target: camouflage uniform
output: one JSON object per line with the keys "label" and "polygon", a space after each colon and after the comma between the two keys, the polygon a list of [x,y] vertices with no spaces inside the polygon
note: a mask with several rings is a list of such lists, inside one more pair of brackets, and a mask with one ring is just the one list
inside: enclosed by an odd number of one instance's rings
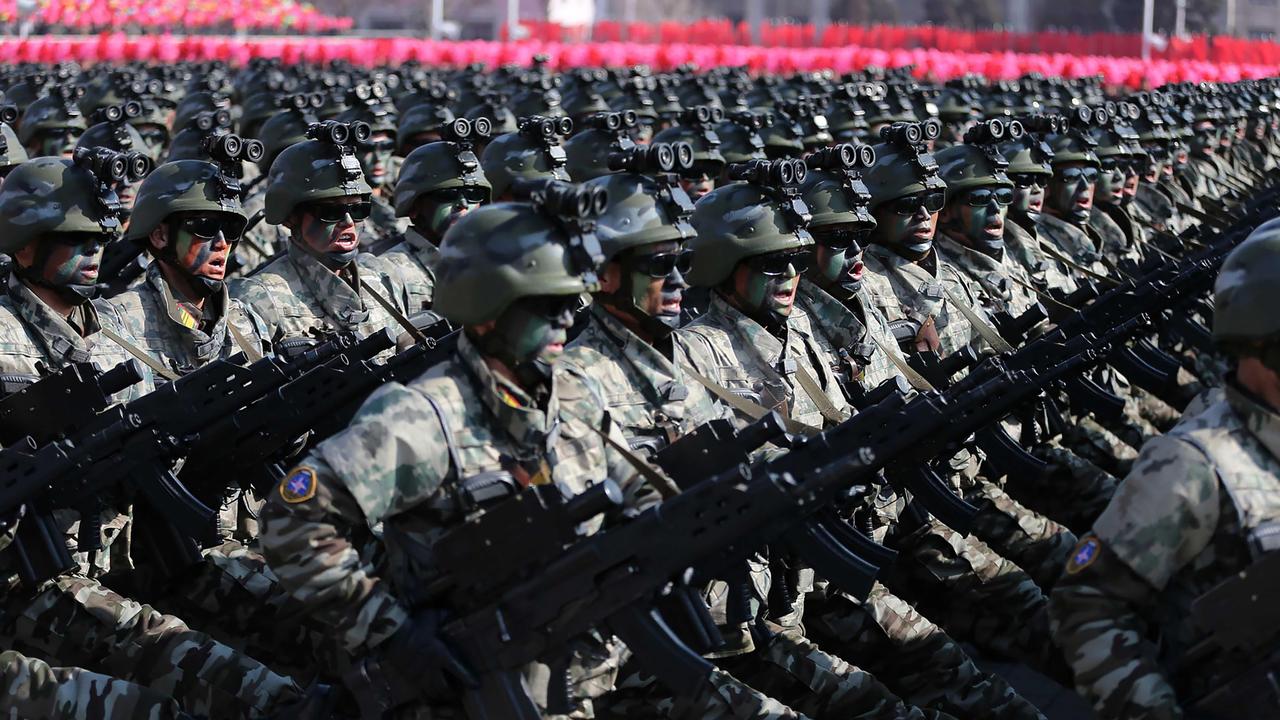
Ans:
{"label": "camouflage uniform", "polygon": [[179,709],[174,701],[146,688],[132,683],[78,668],[51,667],[43,661],[12,651],[0,652],[0,716],[16,718],[46,718],[52,720],[168,720],[178,717]]}
{"label": "camouflage uniform", "polygon": [[[1146,258],[1139,244],[1140,237],[1133,234],[1132,220],[1120,209],[1098,203],[1092,207],[1088,225],[1101,240],[1101,252],[1113,267],[1120,267],[1122,262],[1126,261],[1139,264]],[[1121,225],[1122,220],[1126,225]]]}
{"label": "camouflage uniform", "polygon": [[403,240],[382,253],[380,257],[385,261],[395,266],[399,271],[409,298],[409,315],[430,309],[433,301],[435,280],[434,269],[440,254],[439,249],[412,227],[408,227],[403,234]]}
{"label": "camouflage uniform", "polygon": [[[1102,261],[1102,243],[1088,226],[1081,228],[1046,212],[1042,214],[1039,226],[1042,246],[1048,245],[1050,249],[1063,256],[1077,266],[1097,275],[1108,276],[1109,270]],[[1071,271],[1083,274],[1079,269],[1068,266]]]}
{"label": "camouflage uniform", "polygon": [[[459,339],[456,355],[407,385],[386,384],[369,397],[349,429],[322,442],[284,482],[299,472],[311,474],[312,498],[273,492],[264,510],[263,550],[282,581],[354,657],[366,655],[406,623],[413,602],[410,589],[428,586],[437,569],[409,559],[403,541],[428,546],[464,516],[457,494],[459,483],[486,471],[508,472],[523,483],[553,482],[576,494],[608,476],[621,482],[632,509],[641,509],[655,500],[626,462],[592,430],[603,426],[604,398],[593,382],[571,371],[557,375],[543,410],[517,386],[493,372],[466,336]],[[574,717],[591,717],[592,699],[609,690],[626,651],[621,643],[595,634],[579,639],[571,650],[578,659],[571,669],[571,698],[579,705]],[[365,537],[379,525],[386,557],[374,575],[351,536]],[[431,717],[450,717],[462,711],[453,698],[415,705]],[[545,708],[545,673],[532,666],[526,675],[544,677],[542,683],[531,682],[535,700]],[[616,426],[610,430],[618,442],[626,443]],[[595,518],[586,529],[597,530],[602,521]]]}
{"label": "camouflage uniform", "polygon": [[[953,298],[966,303],[980,318],[983,313],[978,297],[957,270],[942,259],[936,251],[923,261],[932,265],[932,272],[924,265],[905,260],[883,246],[871,245],[865,255],[868,275],[863,279],[869,295],[891,324],[898,320],[920,325],[932,317],[940,340],[940,355],[948,355],[966,346],[982,344],[980,337],[967,318],[952,306]],[[979,509],[973,532],[1002,555],[1015,562],[1037,581],[1052,579],[1075,539],[1065,528],[1021,506],[995,484],[975,475],[976,458],[970,458],[967,450],[951,459],[952,469],[958,471],[958,490]]]}
{"label": "camouflage uniform", "polygon": [[[269,224],[263,218],[245,232],[235,249],[235,255],[237,262],[237,274],[245,275],[264,264],[276,254],[289,246],[289,232],[281,226]],[[265,207],[265,182],[260,184],[243,202],[244,213],[251,218]]]}
{"label": "camouflage uniform", "polygon": [[[825,421],[817,403],[803,390],[796,390],[795,373],[806,371],[819,383],[831,405],[848,416],[849,406],[838,384],[834,363],[813,360],[830,356],[811,325],[809,317],[798,305],[787,319],[786,340],[780,339],[728,303],[718,292],[713,292],[707,312],[674,334],[674,342],[682,361],[720,386],[749,397],[799,423],[819,428]],[[769,597],[768,584],[785,581],[792,585],[794,601],[790,608],[770,608],[770,627],[777,631],[769,643],[749,654],[719,659],[719,663],[750,686],[815,717],[847,716],[876,718],[889,711],[892,717],[920,717],[920,711],[908,707],[871,675],[826,652],[804,637],[802,625],[806,595],[814,588],[814,572],[805,567],[793,572],[776,572],[780,565],[758,558],[752,562],[752,575],[760,603]]]}
{"label": "camouflage uniform", "polygon": [[[1111,505],[1094,525],[1094,534],[1081,541],[1054,593],[1051,604],[1055,635],[1075,673],[1077,689],[1091,700],[1101,716],[1112,718],[1181,718],[1178,702],[1203,694],[1219,681],[1211,661],[1184,666],[1185,652],[1201,638],[1189,621],[1191,601],[1251,563],[1245,538],[1262,524],[1280,518],[1280,415],[1229,384],[1225,397],[1147,445]],[[1159,647],[1148,640],[1159,629]]]}
{"label": "camouflage uniform", "polygon": [[1036,286],[1044,290],[1068,294],[1076,290],[1077,286],[1067,266],[1041,248],[1038,237],[1038,229],[1036,225],[1026,226],[1019,220],[1009,216],[1006,220],[1004,239],[1007,253],[1029,276]]}
{"label": "camouflage uniform", "polygon": [[407,303],[402,284],[376,257],[365,254],[336,274],[296,244],[290,243],[287,255],[274,261],[253,277],[244,279],[233,288],[236,297],[254,310],[265,322],[273,342],[281,338],[304,337],[314,330],[330,333],[344,331],[367,335],[389,328],[399,331],[400,327],[360,283],[364,279],[403,313]]}
{"label": "camouflage uniform", "polygon": [[[370,195],[371,205],[371,213],[362,223],[359,230],[362,247],[367,249],[392,236],[404,233],[409,227],[409,218],[398,218],[394,207],[385,197],[375,193]],[[394,187],[393,183],[387,187]]]}

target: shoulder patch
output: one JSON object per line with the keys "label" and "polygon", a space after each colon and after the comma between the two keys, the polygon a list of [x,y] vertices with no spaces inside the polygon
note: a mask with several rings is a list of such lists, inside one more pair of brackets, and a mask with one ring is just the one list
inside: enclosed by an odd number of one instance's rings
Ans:
{"label": "shoulder patch", "polygon": [[317,488],[317,479],[315,471],[311,468],[302,465],[290,472],[281,482],[279,486],[279,495],[286,503],[295,504],[307,501],[315,495]]}
{"label": "shoulder patch", "polygon": [[1095,536],[1090,536],[1081,540],[1073,550],[1066,567],[1066,573],[1075,574],[1081,572],[1095,562],[1100,553],[1101,547],[1100,541]]}

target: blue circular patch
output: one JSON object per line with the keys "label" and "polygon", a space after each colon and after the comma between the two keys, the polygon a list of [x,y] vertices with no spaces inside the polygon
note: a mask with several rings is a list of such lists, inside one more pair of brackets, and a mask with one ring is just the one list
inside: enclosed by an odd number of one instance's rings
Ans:
{"label": "blue circular patch", "polygon": [[1091,536],[1083,539],[1076,546],[1067,564],[1066,570],[1068,574],[1075,574],[1090,566],[1097,558],[1100,553],[1101,547],[1100,541],[1095,537]]}
{"label": "blue circular patch", "polygon": [[286,475],[279,485],[279,494],[286,503],[294,504],[303,502],[314,497],[317,487],[317,480],[315,471],[311,468],[303,466],[295,469]]}

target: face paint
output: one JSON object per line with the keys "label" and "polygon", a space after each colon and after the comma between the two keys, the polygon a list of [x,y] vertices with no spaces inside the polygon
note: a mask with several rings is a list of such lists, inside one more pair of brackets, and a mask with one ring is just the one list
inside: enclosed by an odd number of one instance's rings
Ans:
{"label": "face paint", "polygon": [[59,233],[49,237],[40,244],[30,266],[20,268],[21,274],[33,281],[44,286],[69,290],[84,298],[92,298],[98,277],[99,267],[106,243],[110,241],[111,236],[93,233]]}
{"label": "face paint", "polygon": [[[348,215],[336,223],[325,223],[313,213],[303,210],[300,214],[300,223],[297,235],[300,242],[313,253],[323,256],[334,266],[343,266],[353,261],[359,252],[359,233],[358,226]],[[326,201],[335,204],[354,204],[360,199],[354,196],[333,201]],[[350,199],[352,203],[343,203],[343,199]]]}
{"label": "face paint", "polygon": [[394,142],[386,132],[379,132],[372,135],[365,147],[359,153],[359,159],[367,181],[372,187],[379,187],[389,180],[388,173]]}
{"label": "face paint", "polygon": [[413,224],[423,236],[438,244],[447,230],[467,213],[481,205],[481,191],[446,190],[424,194],[415,205],[415,212],[413,216]]}
{"label": "face paint", "polygon": [[179,230],[175,242],[175,255],[182,267],[191,274],[218,280],[224,279],[226,269],[225,265],[231,245],[221,233],[215,238],[201,238],[183,230]]}
{"label": "face paint", "polygon": [[872,211],[878,224],[872,235],[872,241],[889,248],[901,257],[913,261],[923,259],[931,252],[939,215],[921,207],[909,216],[901,215],[892,208],[893,203],[886,203]]}
{"label": "face paint", "polygon": [[661,242],[635,249],[621,258],[622,286],[614,298],[629,303],[629,307],[619,308],[633,316],[651,336],[662,336],[679,326],[684,292],[689,287],[684,276],[693,258],[676,242]]}
{"label": "face paint", "polygon": [[41,134],[38,141],[38,156],[71,156],[81,131],[70,129],[46,132]]}
{"label": "face paint", "polygon": [[999,204],[994,199],[984,205],[975,207],[965,203],[955,205],[955,211],[951,214],[950,229],[962,244],[997,258],[1004,248],[1003,234],[1007,207]]}
{"label": "face paint", "polygon": [[1110,205],[1119,205],[1121,200],[1125,181],[1125,170],[1113,161],[1105,162],[1095,187],[1095,196],[1098,202]]}
{"label": "face paint", "polygon": [[752,267],[748,259],[739,264],[732,278],[732,301],[744,313],[766,326],[776,326],[784,324],[792,311],[799,282],[800,269],[790,264],[782,274],[768,275]]}
{"label": "face paint", "polygon": [[1071,223],[1082,224],[1088,220],[1093,204],[1096,178],[1090,182],[1090,172],[1074,172],[1094,169],[1080,163],[1057,168],[1046,194],[1046,207],[1056,215]]}
{"label": "face paint", "polygon": [[815,269],[824,287],[838,282],[845,269],[847,249],[830,247],[819,242],[815,247]]}
{"label": "face paint", "polygon": [[702,197],[714,189],[714,179],[705,173],[700,179],[687,179],[682,177],[679,181],[681,186],[689,196],[691,201],[695,202]]}
{"label": "face paint", "polygon": [[482,340],[484,351],[508,364],[516,374],[522,385],[533,386],[550,379],[552,365],[562,354],[577,303],[577,296],[535,296],[520,299],[510,305],[497,320],[492,331],[486,334]]}

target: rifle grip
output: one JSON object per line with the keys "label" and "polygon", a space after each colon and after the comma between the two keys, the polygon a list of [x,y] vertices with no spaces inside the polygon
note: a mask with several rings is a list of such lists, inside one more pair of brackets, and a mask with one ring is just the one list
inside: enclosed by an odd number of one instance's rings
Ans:
{"label": "rifle grip", "polygon": [[607,621],[608,628],[628,645],[634,653],[635,660],[644,671],[653,675],[677,696],[689,696],[699,691],[707,682],[713,667],[711,663],[686,646],[674,634],[658,612],[652,608],[641,608],[631,605],[610,616]]}

